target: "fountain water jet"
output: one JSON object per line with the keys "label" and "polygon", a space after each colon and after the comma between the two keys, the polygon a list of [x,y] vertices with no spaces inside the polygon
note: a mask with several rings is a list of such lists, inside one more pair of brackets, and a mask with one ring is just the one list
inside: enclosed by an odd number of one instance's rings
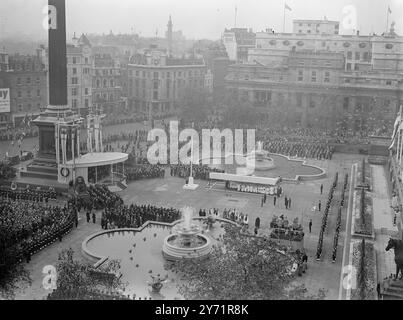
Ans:
{"label": "fountain water jet", "polygon": [[207,237],[201,234],[201,226],[193,223],[193,209],[189,207],[182,208],[182,222],[173,227],[173,234],[165,238],[162,250],[165,258],[168,260],[179,260],[183,258],[196,258],[203,257],[209,254],[211,250],[211,240]]}

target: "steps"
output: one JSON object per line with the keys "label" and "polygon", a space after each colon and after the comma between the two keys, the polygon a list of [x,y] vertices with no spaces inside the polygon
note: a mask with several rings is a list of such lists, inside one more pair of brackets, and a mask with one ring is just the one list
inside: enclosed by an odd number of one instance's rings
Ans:
{"label": "steps", "polygon": [[26,171],[21,171],[20,173],[21,177],[33,178],[50,180],[55,181],[59,180],[58,179],[57,173],[55,174],[48,173],[44,172]]}
{"label": "steps", "polygon": [[54,163],[46,162],[42,162],[34,160],[33,162],[26,167],[26,171],[20,171],[21,177],[36,178],[45,179],[55,181],[59,180],[58,179],[58,172],[57,165]]}
{"label": "steps", "polygon": [[387,286],[383,292],[384,301],[385,300],[403,300],[403,280],[399,280],[395,281],[391,280],[392,281],[385,280],[389,282],[389,286]]}

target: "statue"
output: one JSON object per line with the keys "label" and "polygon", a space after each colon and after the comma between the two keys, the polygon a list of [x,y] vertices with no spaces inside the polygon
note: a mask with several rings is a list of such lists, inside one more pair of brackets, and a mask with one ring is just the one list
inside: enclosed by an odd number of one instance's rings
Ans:
{"label": "statue", "polygon": [[393,248],[395,253],[396,272],[395,279],[396,281],[400,271],[402,274],[399,280],[403,280],[403,240],[401,240],[390,238],[388,242],[388,244],[385,250],[388,251]]}
{"label": "statue", "polygon": [[165,276],[165,278],[161,278],[159,274],[156,276],[151,275],[152,280],[151,284],[149,281],[148,285],[152,287],[152,292],[159,294],[162,288],[164,283],[167,281],[168,275]]}

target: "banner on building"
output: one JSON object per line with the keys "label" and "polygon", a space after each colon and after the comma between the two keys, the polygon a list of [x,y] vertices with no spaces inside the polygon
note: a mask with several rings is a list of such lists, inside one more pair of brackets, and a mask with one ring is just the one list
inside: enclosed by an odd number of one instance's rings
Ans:
{"label": "banner on building", "polygon": [[0,88],[0,113],[9,113],[10,111],[10,89],[8,88]]}

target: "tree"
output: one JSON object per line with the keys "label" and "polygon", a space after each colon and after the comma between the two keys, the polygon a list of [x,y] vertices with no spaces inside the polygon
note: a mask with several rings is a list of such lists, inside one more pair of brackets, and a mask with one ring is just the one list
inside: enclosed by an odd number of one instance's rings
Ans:
{"label": "tree", "polygon": [[16,174],[16,169],[10,165],[9,164],[1,163],[0,164],[0,181],[2,180],[6,180],[10,179],[15,178]]}
{"label": "tree", "polygon": [[15,292],[19,286],[17,284],[31,283],[31,281],[28,273],[20,262],[21,258],[21,252],[19,246],[12,239],[11,234],[9,229],[4,226],[0,224],[0,296],[7,299],[13,298]]}
{"label": "tree", "polygon": [[180,101],[180,116],[188,122],[197,122],[206,121],[209,108],[210,108],[208,99],[208,95],[205,90],[196,88],[188,87],[185,91]]}
{"label": "tree", "polygon": [[185,299],[208,300],[256,300],[300,298],[322,298],[318,296],[306,296],[306,289],[302,286],[293,287],[291,284],[294,277],[293,265],[295,261],[291,255],[286,253],[275,243],[265,237],[257,237],[240,234],[240,228],[232,225],[226,225],[221,244],[214,246],[209,257],[203,260],[197,259],[191,261],[184,259],[175,263],[171,266],[174,271],[178,272],[182,280],[178,286],[179,292]]}
{"label": "tree", "polygon": [[58,261],[56,269],[57,273],[56,284],[56,288],[50,296],[51,299],[64,300],[87,300],[100,299],[104,298],[100,292],[108,291],[110,296],[118,296],[119,289],[123,289],[124,285],[121,281],[119,276],[117,276],[121,264],[116,260],[112,260],[101,270],[96,269],[90,264],[79,261],[74,259],[74,252],[71,248],[67,250],[63,250],[59,255]]}

